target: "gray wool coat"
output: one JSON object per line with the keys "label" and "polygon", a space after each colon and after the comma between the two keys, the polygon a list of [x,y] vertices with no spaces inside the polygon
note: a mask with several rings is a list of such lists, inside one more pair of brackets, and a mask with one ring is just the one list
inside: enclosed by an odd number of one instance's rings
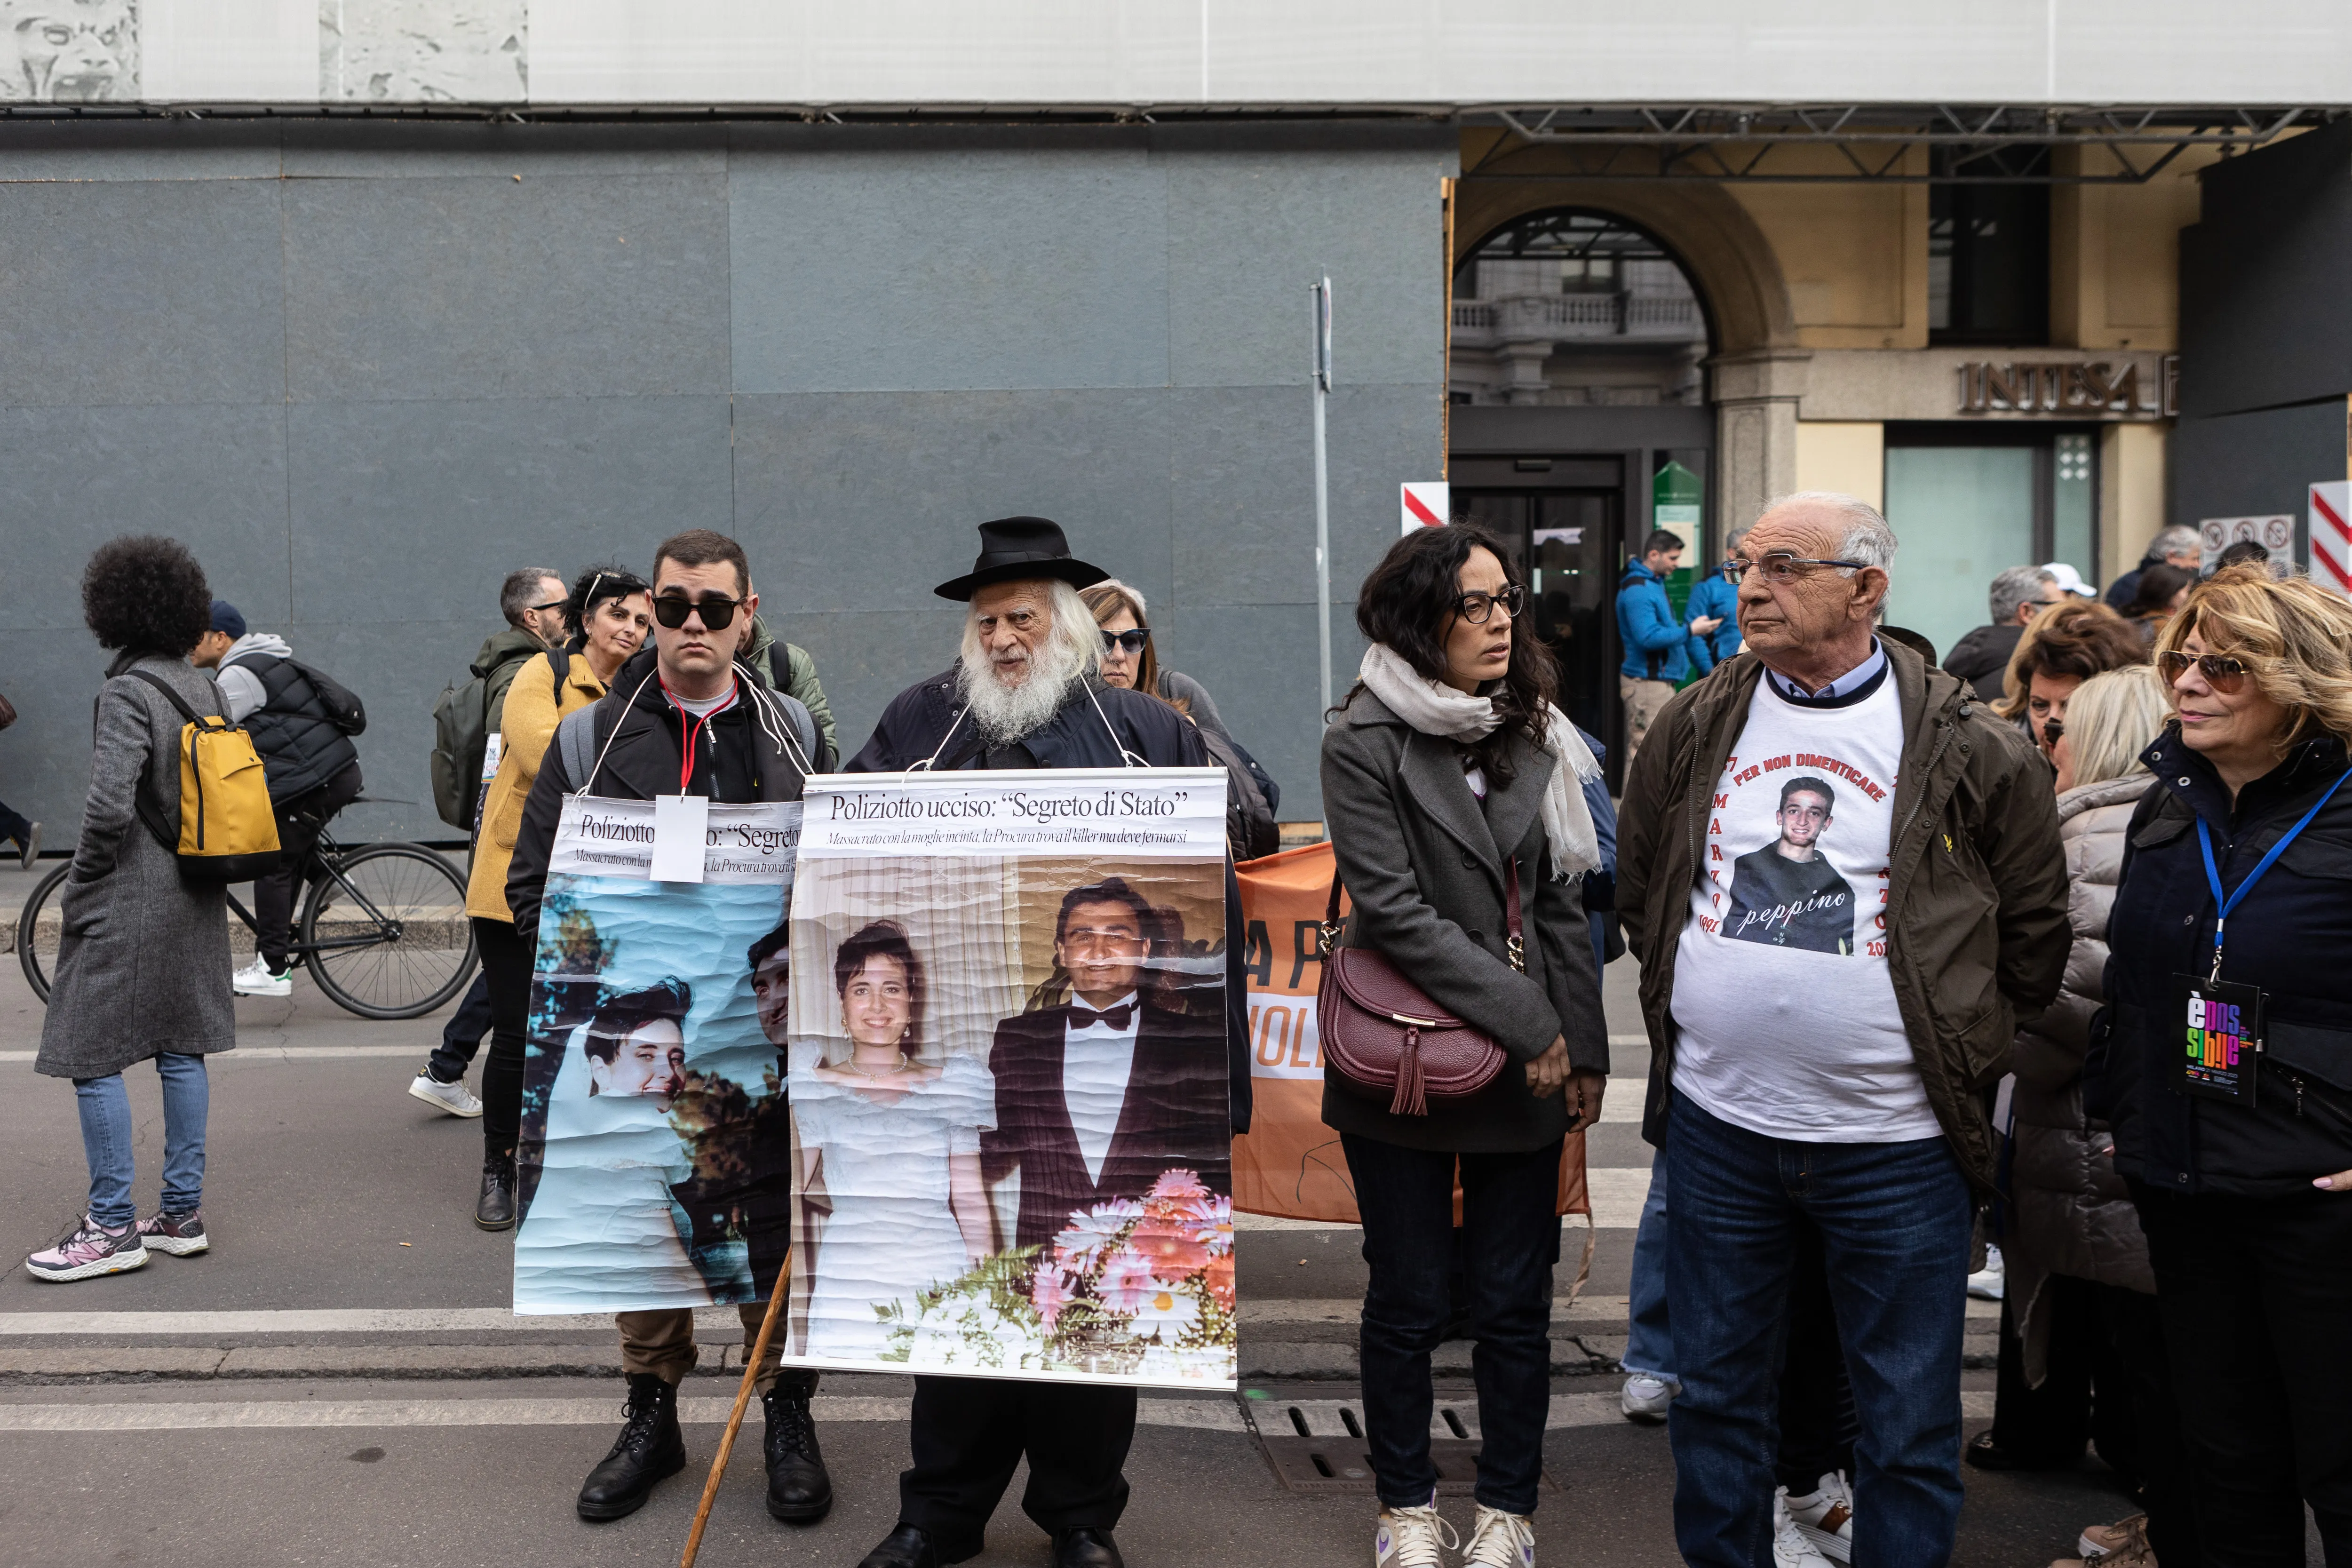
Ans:
{"label": "gray wool coat", "polygon": [[223,714],[226,707],[214,679],[179,658],[149,656],[117,659],[97,700],[91,779],[71,871],[61,891],[62,942],[36,1066],[42,1074],[77,1079],[103,1078],[160,1053],[199,1054],[234,1047],[235,1026],[225,886],[184,882],[173,852],[164,847],[135,815],[135,791],[142,773],[150,780],[167,823],[179,819],[179,738],[184,721],[162,694],[125,672],[135,667],[165,679],[198,713]]}
{"label": "gray wool coat", "polygon": [[[1563,1035],[1575,1068],[1606,1073],[1610,1051],[1580,879],[1552,880],[1539,805],[1555,761],[1522,738],[1513,741],[1514,777],[1507,785],[1491,781],[1484,804],[1470,791],[1454,743],[1414,731],[1368,690],[1358,689],[1324,731],[1320,772],[1331,841],[1352,910],[1341,942],[1380,952],[1442,1006],[1492,1035],[1511,1058],[1493,1086],[1464,1100],[1432,1100],[1425,1117],[1396,1116],[1326,1071],[1323,1121],[1337,1130],[1410,1148],[1463,1152],[1523,1152],[1543,1148],[1567,1131],[1565,1097],[1532,1095],[1522,1068]],[[1513,971],[1507,958],[1504,853],[1506,845],[1519,868],[1526,973]]]}

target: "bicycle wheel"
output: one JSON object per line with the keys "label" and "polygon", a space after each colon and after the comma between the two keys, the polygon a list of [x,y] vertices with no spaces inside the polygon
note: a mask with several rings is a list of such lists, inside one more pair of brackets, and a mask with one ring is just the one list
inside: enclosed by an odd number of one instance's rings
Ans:
{"label": "bicycle wheel", "polygon": [[27,899],[18,917],[16,943],[22,971],[37,996],[46,1005],[49,995],[62,935],[62,918],[57,895],[72,866],[68,859],[39,880]]}
{"label": "bicycle wheel", "polygon": [[358,1016],[374,1019],[410,1019],[432,1011],[458,994],[471,977],[477,955],[466,910],[466,883],[446,858],[418,846],[393,842],[325,858],[308,895],[299,937],[310,974],[331,1001]]}

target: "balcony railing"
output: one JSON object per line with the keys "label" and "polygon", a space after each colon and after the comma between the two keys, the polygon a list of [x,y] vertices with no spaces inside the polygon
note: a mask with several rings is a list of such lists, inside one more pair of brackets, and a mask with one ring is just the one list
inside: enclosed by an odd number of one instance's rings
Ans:
{"label": "balcony railing", "polygon": [[1459,346],[1489,346],[1502,342],[1569,342],[1614,338],[1632,338],[1662,341],[1698,341],[1705,338],[1704,320],[1695,298],[1612,293],[1563,293],[1458,301],[1454,306],[1454,342]]}

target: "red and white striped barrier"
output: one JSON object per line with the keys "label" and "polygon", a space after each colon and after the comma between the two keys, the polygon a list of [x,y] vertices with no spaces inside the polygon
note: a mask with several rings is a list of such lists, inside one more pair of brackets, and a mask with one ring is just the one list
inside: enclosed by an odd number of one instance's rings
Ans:
{"label": "red and white striped barrier", "polygon": [[1450,484],[1446,481],[1407,481],[1401,484],[1402,531],[1408,534],[1419,527],[1444,526],[1450,520]]}
{"label": "red and white striped barrier", "polygon": [[2352,481],[2340,480],[2310,484],[2308,490],[2308,523],[2312,579],[2339,593],[2352,597]]}

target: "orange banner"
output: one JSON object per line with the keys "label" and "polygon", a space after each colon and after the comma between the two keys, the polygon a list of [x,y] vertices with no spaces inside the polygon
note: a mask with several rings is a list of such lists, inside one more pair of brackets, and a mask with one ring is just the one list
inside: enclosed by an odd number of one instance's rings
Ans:
{"label": "orange banner", "polygon": [[[1353,1224],[1360,1218],[1339,1137],[1321,1121],[1323,1071],[1316,1025],[1316,995],[1322,973],[1316,945],[1333,873],[1333,852],[1326,842],[1243,863],[1237,868],[1247,934],[1248,1000],[1254,1100],[1252,1132],[1234,1139],[1232,1175],[1236,1210],[1280,1217]],[[1563,1154],[1559,1196],[1560,1214],[1588,1214],[1582,1134],[1570,1134]]]}

